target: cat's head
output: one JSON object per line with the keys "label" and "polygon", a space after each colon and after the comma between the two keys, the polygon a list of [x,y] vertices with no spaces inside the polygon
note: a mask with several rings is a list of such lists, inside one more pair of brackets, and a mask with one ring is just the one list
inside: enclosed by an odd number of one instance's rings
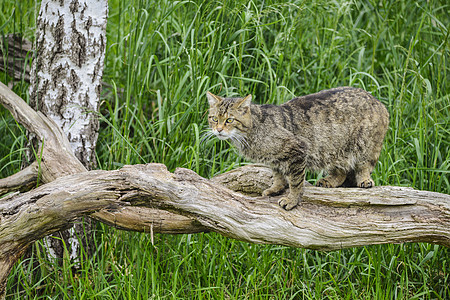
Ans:
{"label": "cat's head", "polygon": [[209,125],[214,135],[223,140],[228,139],[235,140],[245,136],[247,131],[252,125],[250,108],[252,96],[250,95],[243,98],[224,98],[213,94],[207,91],[207,96],[210,106],[208,119]]}

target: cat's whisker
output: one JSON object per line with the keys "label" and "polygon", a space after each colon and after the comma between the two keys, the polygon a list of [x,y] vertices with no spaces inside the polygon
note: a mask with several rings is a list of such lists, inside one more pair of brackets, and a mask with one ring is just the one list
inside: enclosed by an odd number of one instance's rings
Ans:
{"label": "cat's whisker", "polygon": [[200,141],[200,145],[204,145],[202,144],[204,143],[211,139],[214,135],[215,134],[211,131],[209,131],[205,132],[202,136],[202,137]]}
{"label": "cat's whisker", "polygon": [[240,139],[234,136],[234,137],[231,138],[235,141],[235,145],[239,148],[242,149],[243,147],[243,145]]}
{"label": "cat's whisker", "polygon": [[244,144],[247,148],[250,148],[250,145],[245,138],[246,137],[241,137]]}
{"label": "cat's whisker", "polygon": [[234,142],[235,146],[239,147],[237,148],[242,148],[243,145],[242,144],[240,140],[234,136],[232,136],[230,137],[233,142]]}
{"label": "cat's whisker", "polygon": [[231,135],[232,140],[235,141],[237,146],[242,149],[247,147],[248,148],[250,147],[247,141],[244,136],[238,133],[234,132],[233,135]]}
{"label": "cat's whisker", "polygon": [[230,138],[232,142],[232,144],[233,144],[239,148],[240,144],[239,139],[238,141],[233,133],[231,136],[230,134]]}
{"label": "cat's whisker", "polygon": [[239,144],[239,146],[242,150],[245,146],[245,145],[242,139],[241,139],[237,137],[235,137],[235,139]]}
{"label": "cat's whisker", "polygon": [[248,142],[247,141],[244,136],[238,133],[235,133],[233,136],[238,140],[240,145],[241,145],[241,148],[246,148],[244,147],[250,148],[250,146]]}

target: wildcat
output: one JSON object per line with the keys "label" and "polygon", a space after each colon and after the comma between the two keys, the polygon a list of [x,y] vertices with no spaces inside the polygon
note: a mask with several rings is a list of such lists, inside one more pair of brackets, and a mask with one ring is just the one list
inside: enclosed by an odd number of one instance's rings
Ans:
{"label": "wildcat", "polygon": [[337,187],[342,185],[344,181],[363,188],[371,188],[374,184],[371,175],[381,152],[383,140],[389,124],[389,114],[384,105],[368,92],[358,88],[342,87],[322,91],[317,93],[295,98],[281,105],[259,105],[251,103],[252,95],[241,98],[225,98],[206,92],[210,107],[208,119],[212,134],[222,140],[229,139],[247,159],[266,164],[274,170],[273,185],[263,192],[263,196],[280,194],[289,186],[289,194],[279,200],[279,205],[286,210],[292,209],[301,201],[306,169],[314,171],[325,170],[328,175],[317,181],[317,186],[326,187]]}

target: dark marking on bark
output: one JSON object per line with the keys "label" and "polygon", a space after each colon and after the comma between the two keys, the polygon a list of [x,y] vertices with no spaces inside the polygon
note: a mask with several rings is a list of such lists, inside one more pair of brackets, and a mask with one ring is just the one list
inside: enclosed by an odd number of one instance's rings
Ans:
{"label": "dark marking on bark", "polygon": [[52,65],[57,56],[61,54],[63,50],[64,36],[65,36],[64,27],[64,19],[63,15],[59,15],[57,23],[54,27],[52,31],[53,37],[55,42],[53,46],[51,51],[52,55],[50,61],[50,65]]}
{"label": "dark marking on bark", "polygon": [[43,100],[49,89],[50,82],[48,79],[44,79],[38,87],[37,93],[37,97],[33,100],[35,100],[33,104],[34,104],[36,110],[40,110],[41,111],[45,114],[49,111],[45,111],[43,103]]}
{"label": "dark marking on bark", "polygon": [[68,92],[65,86],[63,85],[61,85],[58,96],[56,98],[54,103],[55,109],[54,113],[55,113],[62,116],[64,115],[64,107],[65,105]]}
{"label": "dark marking on bark", "polygon": [[101,89],[102,91],[102,86],[101,84],[97,84],[95,88],[96,89],[96,93],[100,99]]}
{"label": "dark marking on bark", "polygon": [[79,9],[79,2],[76,0],[72,0],[69,6],[70,11],[73,15],[76,11],[77,13]]}
{"label": "dark marking on bark", "polygon": [[80,13],[80,18],[83,19],[84,19],[84,14],[87,8],[87,4],[85,2],[84,5]]}
{"label": "dark marking on bark", "polygon": [[103,36],[101,36],[100,41],[100,49],[98,49],[102,52],[104,52],[106,46]]}
{"label": "dark marking on bark", "polygon": [[94,67],[93,73],[91,77],[91,82],[94,83],[97,78],[99,71],[100,70],[102,66],[101,61],[101,59],[99,58],[96,63]]}
{"label": "dark marking on bark", "polygon": [[89,32],[91,25],[92,27],[93,21],[91,16],[89,16],[85,24],[85,29],[86,29],[88,33],[87,36],[89,36]]}
{"label": "dark marking on bark", "polygon": [[67,69],[61,64],[58,64],[55,69],[54,68],[52,72],[51,70],[52,82],[52,86],[55,90],[61,81],[61,79],[65,78],[66,76]]}
{"label": "dark marking on bark", "polygon": [[87,51],[86,46],[87,44],[86,37],[81,33],[77,30],[76,20],[74,18],[73,21],[71,25],[72,31],[71,38],[71,42],[73,46],[73,50],[71,53],[70,58],[77,66],[81,68],[82,66],[86,61]]}
{"label": "dark marking on bark", "polygon": [[84,95],[84,102],[80,102],[83,103],[84,103],[85,110],[86,109],[92,110],[93,108],[89,101],[89,95],[87,90]]}
{"label": "dark marking on bark", "polygon": [[72,89],[72,91],[76,91],[80,86],[80,80],[78,76],[74,70],[72,69],[71,68],[69,79],[69,83]]}

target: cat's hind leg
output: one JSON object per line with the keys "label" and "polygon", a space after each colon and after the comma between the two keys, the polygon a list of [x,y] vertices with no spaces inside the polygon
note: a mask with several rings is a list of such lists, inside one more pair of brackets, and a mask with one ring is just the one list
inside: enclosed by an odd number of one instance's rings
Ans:
{"label": "cat's hind leg", "polygon": [[374,186],[375,186],[373,179],[371,178],[371,174],[375,166],[371,162],[367,162],[356,166],[355,171],[355,178],[357,187],[366,188],[370,188]]}
{"label": "cat's hind leg", "polygon": [[284,176],[277,171],[275,169],[273,172],[273,181],[272,186],[267,189],[263,191],[262,195],[265,196],[269,196],[281,194],[286,188],[287,186],[287,182]]}
{"label": "cat's hind leg", "polygon": [[330,171],[328,175],[325,177],[317,181],[316,186],[321,187],[332,188],[341,186],[344,182],[347,176],[346,172],[342,170],[335,169],[331,171]]}

